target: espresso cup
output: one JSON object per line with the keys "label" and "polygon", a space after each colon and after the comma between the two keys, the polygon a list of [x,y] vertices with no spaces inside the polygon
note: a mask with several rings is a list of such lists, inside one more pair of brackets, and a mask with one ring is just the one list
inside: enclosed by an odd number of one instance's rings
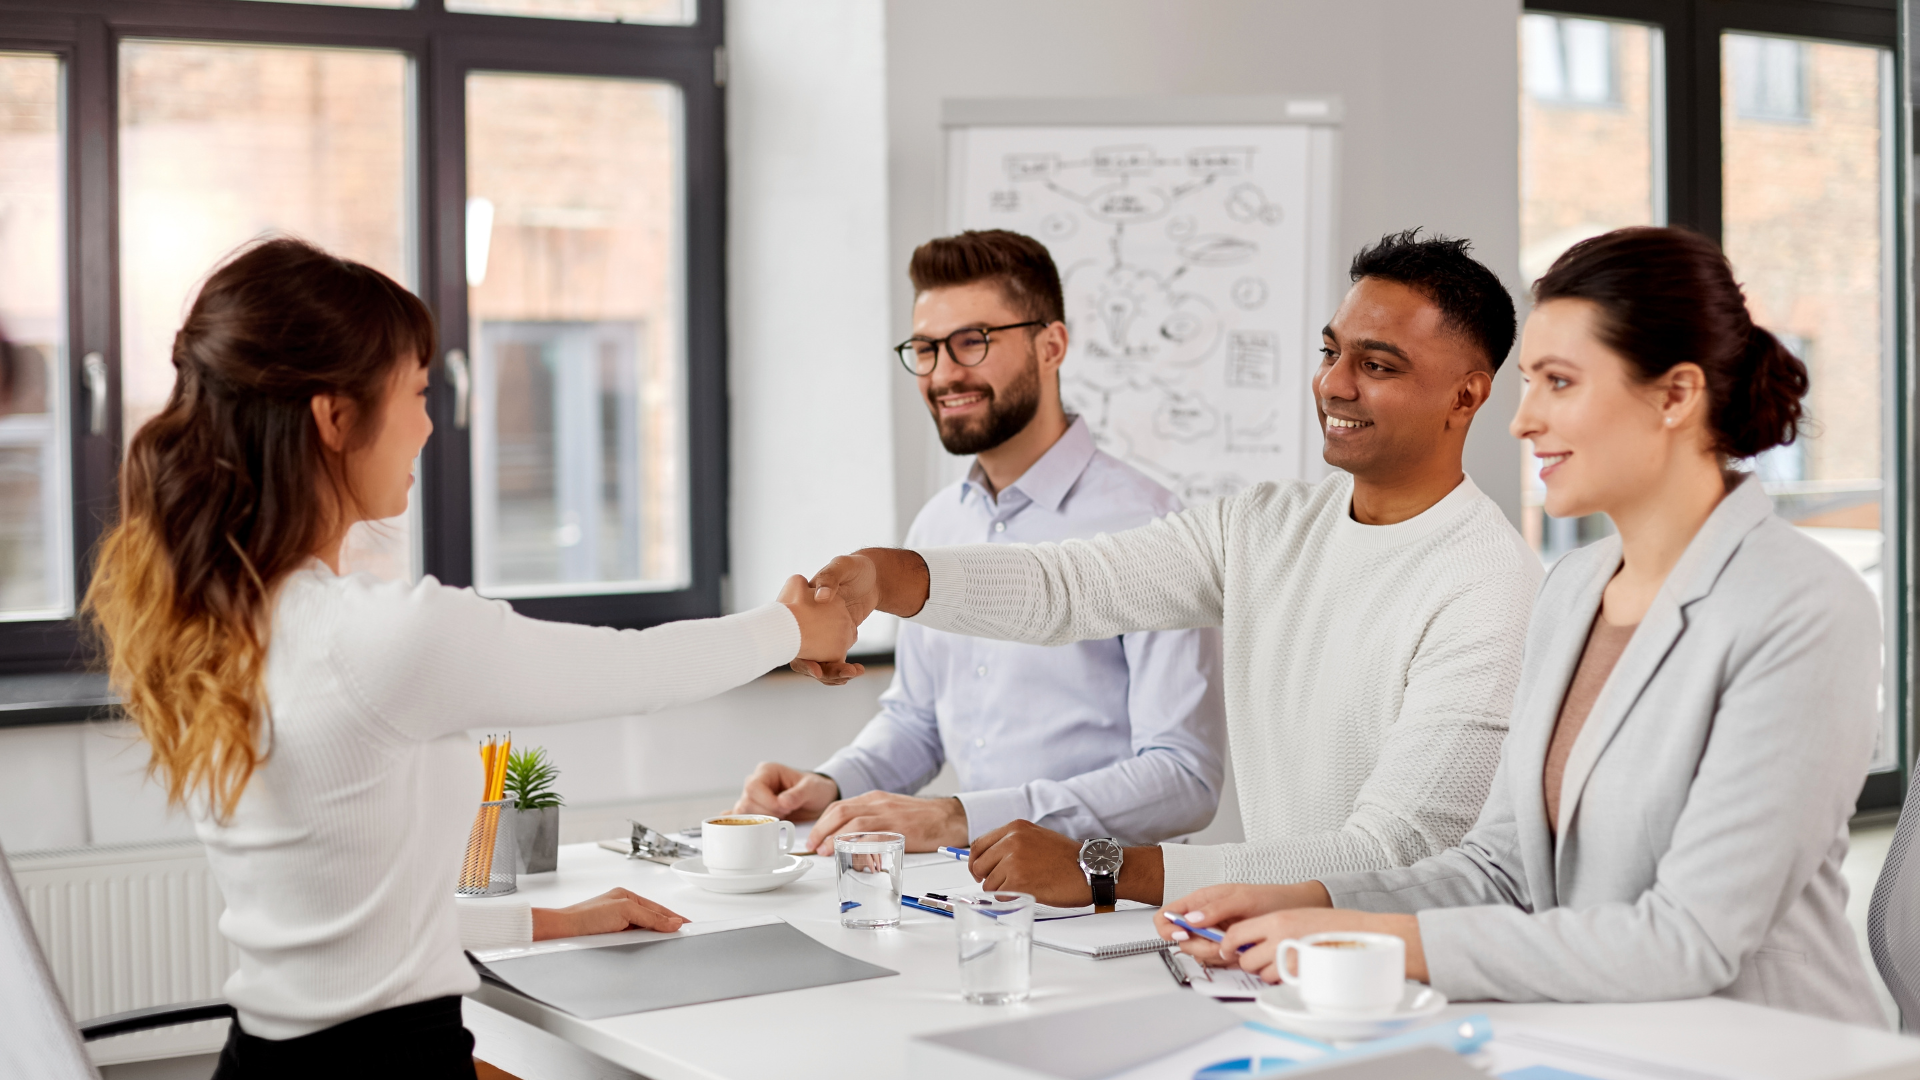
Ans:
{"label": "espresso cup", "polygon": [[769,816],[735,814],[706,819],[702,824],[701,838],[703,863],[708,870],[724,873],[760,872],[777,868],[782,862],[782,856],[790,852],[795,835],[792,823]]}
{"label": "espresso cup", "polygon": [[1314,1014],[1347,1018],[1372,1018],[1393,1013],[1403,995],[1405,984],[1405,942],[1396,935],[1355,932],[1325,932],[1280,942],[1276,958],[1281,981],[1298,987],[1303,1004]]}

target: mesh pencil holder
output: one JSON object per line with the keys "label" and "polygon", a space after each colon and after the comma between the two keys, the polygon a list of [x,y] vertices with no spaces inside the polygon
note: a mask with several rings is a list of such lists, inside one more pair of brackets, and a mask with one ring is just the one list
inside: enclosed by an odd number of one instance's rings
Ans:
{"label": "mesh pencil holder", "polygon": [[511,807],[513,799],[481,802],[469,837],[457,891],[458,895],[468,897],[488,897],[510,894],[517,890],[516,871],[518,862],[516,834],[510,818],[503,820],[503,812]]}

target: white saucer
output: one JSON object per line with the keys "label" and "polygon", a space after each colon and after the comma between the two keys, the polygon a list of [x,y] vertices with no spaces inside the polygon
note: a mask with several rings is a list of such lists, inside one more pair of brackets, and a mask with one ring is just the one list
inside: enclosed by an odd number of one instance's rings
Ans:
{"label": "white saucer", "polygon": [[806,858],[790,855],[782,855],[783,863],[774,869],[758,872],[734,871],[718,872],[707,869],[700,857],[684,858],[672,864],[671,870],[682,879],[696,884],[710,891],[721,893],[753,893],[769,891],[783,886],[805,875],[812,864]]}
{"label": "white saucer", "polygon": [[1315,1039],[1344,1042],[1378,1038],[1397,1033],[1435,1015],[1447,1006],[1448,1000],[1442,993],[1418,982],[1408,980],[1400,1001],[1393,1012],[1369,1018],[1334,1017],[1310,1012],[1303,1004],[1298,986],[1282,984],[1265,989],[1257,999],[1258,1003],[1278,1027]]}

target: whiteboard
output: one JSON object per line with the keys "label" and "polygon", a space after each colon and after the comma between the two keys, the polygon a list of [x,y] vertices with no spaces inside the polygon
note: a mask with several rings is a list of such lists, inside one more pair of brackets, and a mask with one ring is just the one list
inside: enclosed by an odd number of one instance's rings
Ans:
{"label": "whiteboard", "polygon": [[1071,345],[1061,379],[1066,408],[1086,419],[1099,445],[1196,505],[1266,480],[1318,479],[1326,473],[1309,385],[1329,307],[1335,129],[1320,123],[1126,125],[976,124],[949,128],[948,223],[952,230],[1000,228],[1028,234],[1047,245],[1061,273]]}

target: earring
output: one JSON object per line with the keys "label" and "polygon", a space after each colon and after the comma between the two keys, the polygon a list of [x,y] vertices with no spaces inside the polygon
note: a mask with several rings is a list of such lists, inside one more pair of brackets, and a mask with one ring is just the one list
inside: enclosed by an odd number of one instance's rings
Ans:
{"label": "earring", "polygon": [[1674,417],[1670,416],[1665,418],[1665,423],[1667,426],[1671,426],[1675,423]]}

